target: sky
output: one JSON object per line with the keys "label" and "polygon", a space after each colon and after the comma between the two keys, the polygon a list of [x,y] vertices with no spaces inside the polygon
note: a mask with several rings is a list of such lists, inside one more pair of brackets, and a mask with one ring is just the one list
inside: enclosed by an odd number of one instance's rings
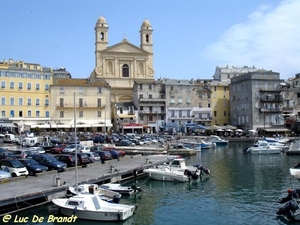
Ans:
{"label": "sky", "polygon": [[140,47],[140,36],[139,32],[142,22],[146,19],[150,21],[153,29],[153,44],[155,79],[162,78],[185,79],[212,79],[216,67],[233,66],[239,67],[248,66],[274,71],[280,73],[280,79],[287,79],[300,72],[300,31],[299,27],[300,15],[300,0],[251,0],[246,1],[234,0],[157,0],[145,1],[129,0],[125,1],[117,0],[112,1],[102,0],[33,0],[27,1],[12,0],[1,2],[0,13],[2,19],[0,39],[0,61],[11,59],[26,62],[39,64],[44,67],[58,68],[63,67],[70,72],[73,78],[88,78],[95,67],[95,33],[94,29],[96,22],[100,16],[104,16],[109,26],[108,35],[109,47],[118,43],[126,37],[129,42]]}

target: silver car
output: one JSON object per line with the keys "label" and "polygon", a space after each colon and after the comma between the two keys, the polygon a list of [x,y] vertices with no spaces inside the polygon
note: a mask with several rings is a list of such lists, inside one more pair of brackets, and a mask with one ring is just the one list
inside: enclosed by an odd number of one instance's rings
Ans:
{"label": "silver car", "polygon": [[0,171],[0,180],[10,178],[12,177],[10,173],[2,170],[1,168]]}

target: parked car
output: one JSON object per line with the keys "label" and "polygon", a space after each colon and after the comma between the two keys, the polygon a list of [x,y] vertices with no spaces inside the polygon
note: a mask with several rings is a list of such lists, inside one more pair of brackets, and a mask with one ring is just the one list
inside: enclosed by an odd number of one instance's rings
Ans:
{"label": "parked car", "polygon": [[[76,162],[76,158],[75,155],[69,154],[59,154],[61,155],[57,155],[53,157],[56,158],[58,160],[67,164],[67,167],[70,167],[75,166]],[[77,158],[77,162],[79,166],[79,161]]]}
{"label": "parked car", "polygon": [[58,160],[52,156],[47,154],[29,154],[31,155],[27,155],[26,158],[31,158],[38,162],[40,164],[44,165],[48,167],[48,170],[50,170],[54,169],[58,171],[59,172],[61,172],[65,170],[67,166],[67,164]]}
{"label": "parked car", "polygon": [[85,153],[77,153],[77,157],[80,165],[85,165],[90,163],[90,160],[87,154]]}
{"label": "parked car", "polygon": [[89,152],[85,153],[87,154],[89,158],[91,163],[93,163],[101,160],[100,156],[98,152]]}
{"label": "parked car", "polygon": [[91,147],[87,146],[83,146],[82,149],[81,148],[79,152],[81,153],[85,153],[90,152]]}
{"label": "parked car", "polygon": [[21,158],[19,159],[24,158],[29,154],[39,154],[39,152],[34,150],[24,149],[19,149],[21,150],[17,150],[13,151],[13,153],[16,158]]}
{"label": "parked car", "polygon": [[18,157],[14,154],[15,153],[8,151],[4,151],[6,152],[0,152],[0,160],[5,159],[14,159]]}
{"label": "parked car", "polygon": [[29,175],[34,176],[36,175],[36,173],[46,172],[48,169],[48,167],[40,164],[33,159],[18,159],[27,169],[29,173]]}
{"label": "parked car", "polygon": [[103,136],[95,136],[93,139],[93,143],[105,143],[105,140]]}
{"label": "parked car", "polygon": [[0,147],[0,154],[1,152],[5,152],[8,151],[4,148]]}
{"label": "parked car", "polygon": [[54,147],[53,143],[49,142],[42,142],[44,143],[40,143],[38,147],[42,147],[45,151],[50,151],[50,149]]}
{"label": "parked car", "polygon": [[[122,157],[126,155],[126,152],[123,150],[117,149],[116,147],[112,146],[104,146],[102,150],[105,151],[109,151],[111,152],[111,153],[113,157],[113,158],[117,158]],[[113,152],[110,151],[114,151],[115,152]],[[115,156],[117,155],[118,157]]]}
{"label": "parked car", "polygon": [[114,144],[117,146],[135,146],[135,144],[131,141],[126,139],[122,139],[122,140]]}
{"label": "parked car", "polygon": [[0,180],[10,178],[12,177],[10,173],[5,171],[3,171],[0,167]]}
{"label": "parked car", "polygon": [[57,138],[50,138],[50,142],[55,145],[56,144],[62,144],[62,143],[61,139]]}
{"label": "parked car", "polygon": [[4,159],[0,161],[0,167],[5,171],[10,173],[12,177],[25,176],[27,176],[29,174],[27,169],[26,168],[21,162],[16,159]]}
{"label": "parked car", "polygon": [[103,146],[101,145],[95,145],[91,147],[90,150],[91,152],[101,150],[103,150]]}
{"label": "parked car", "polygon": [[108,160],[112,160],[113,158],[110,152],[108,151],[96,150],[98,151],[94,151],[97,152],[99,154],[101,162],[107,161]]}
{"label": "parked car", "polygon": [[76,147],[78,152],[80,152],[81,149],[83,149],[83,146],[79,144],[74,145],[76,144],[72,144],[70,145],[69,145],[61,151],[64,153],[75,153],[75,147]]}
{"label": "parked car", "polygon": [[56,146],[49,151],[53,154],[61,154],[63,150],[63,149],[67,147],[68,146],[64,144],[60,144]]}
{"label": "parked car", "polygon": [[30,147],[29,149],[32,151],[36,151],[40,154],[44,154],[46,151],[41,147]]}

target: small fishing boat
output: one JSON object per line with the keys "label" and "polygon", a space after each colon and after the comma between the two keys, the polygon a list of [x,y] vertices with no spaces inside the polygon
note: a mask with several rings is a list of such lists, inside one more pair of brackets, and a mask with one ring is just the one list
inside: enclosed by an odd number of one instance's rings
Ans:
{"label": "small fishing boat", "polygon": [[105,183],[107,184],[103,184],[99,186],[104,189],[109,190],[120,193],[122,195],[131,195],[137,192],[138,192],[142,191],[140,187],[138,187],[134,184],[131,186],[122,186],[121,184],[117,183]]}
{"label": "small fishing boat", "polygon": [[76,216],[80,219],[100,221],[122,221],[127,219],[132,216],[136,208],[136,207],[132,205],[120,204],[111,203],[103,200],[96,194],[79,194],[68,198],[57,198],[52,200],[53,203],[59,207],[60,211],[63,215],[70,216]]}
{"label": "small fishing boat", "polygon": [[70,186],[68,190],[72,195],[83,194],[98,194],[101,199],[110,202],[115,203],[119,203],[122,196],[120,193],[106,189],[100,187],[96,184],[81,184],[77,186],[77,190],[76,192],[76,187]]}
{"label": "small fishing boat", "polygon": [[211,142],[216,144],[216,146],[223,146],[228,145],[229,141],[221,138],[219,136],[215,135],[211,135],[209,138],[209,142],[210,140]]}

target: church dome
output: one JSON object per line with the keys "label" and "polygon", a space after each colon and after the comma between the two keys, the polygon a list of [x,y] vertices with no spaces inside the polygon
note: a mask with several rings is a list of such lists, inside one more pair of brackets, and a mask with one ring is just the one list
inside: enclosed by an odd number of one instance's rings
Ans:
{"label": "church dome", "polygon": [[101,15],[97,21],[97,24],[107,24],[106,19],[102,16]]}
{"label": "church dome", "polygon": [[141,27],[141,28],[146,27],[151,27],[151,26],[150,22],[146,19],[145,19],[142,24]]}

